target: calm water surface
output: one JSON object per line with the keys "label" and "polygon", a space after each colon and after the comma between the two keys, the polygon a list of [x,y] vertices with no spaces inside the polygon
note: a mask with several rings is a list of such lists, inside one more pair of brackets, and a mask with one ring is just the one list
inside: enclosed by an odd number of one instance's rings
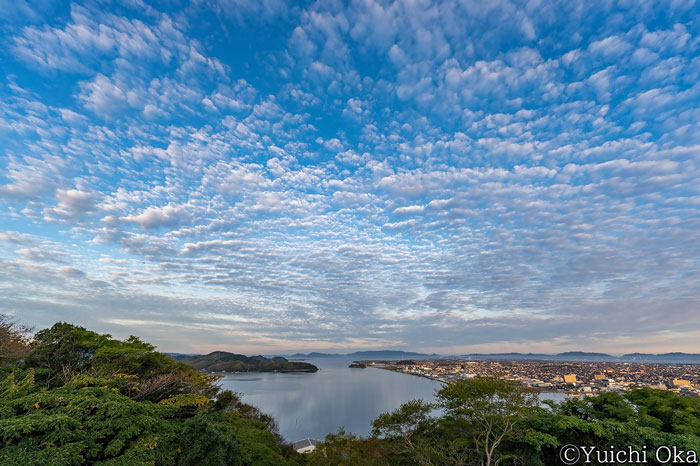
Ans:
{"label": "calm water surface", "polygon": [[371,423],[379,414],[396,409],[404,402],[414,399],[434,400],[434,393],[442,384],[428,379],[375,368],[353,369],[347,367],[353,360],[341,359],[307,360],[321,369],[315,373],[283,374],[279,373],[233,374],[225,376],[221,382],[222,387],[243,394],[243,401],[259,408],[276,419],[280,433],[287,441],[294,441],[308,437],[322,439],[329,433],[335,433],[341,426],[348,432],[366,436],[371,429]]}
{"label": "calm water surface", "polygon": [[[244,402],[254,405],[275,418],[278,424],[280,433],[286,440],[291,442],[306,438],[323,439],[329,433],[336,433],[340,427],[358,435],[367,435],[371,429],[371,423],[379,414],[396,409],[404,402],[415,399],[434,401],[435,391],[441,387],[441,383],[425,378],[369,367],[365,369],[349,369],[350,359],[319,359],[307,361],[319,367],[319,372],[309,374],[305,373],[290,374],[274,373],[234,374],[226,375],[221,381],[222,387],[242,394]],[[566,398],[564,394],[543,394],[542,398],[553,399]]]}

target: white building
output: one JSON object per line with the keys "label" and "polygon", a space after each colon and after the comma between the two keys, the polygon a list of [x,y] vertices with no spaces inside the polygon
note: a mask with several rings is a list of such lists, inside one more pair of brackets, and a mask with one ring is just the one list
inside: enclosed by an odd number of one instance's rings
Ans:
{"label": "white building", "polygon": [[309,453],[315,450],[316,446],[321,441],[313,439],[307,438],[293,443],[292,445],[294,449],[297,453]]}

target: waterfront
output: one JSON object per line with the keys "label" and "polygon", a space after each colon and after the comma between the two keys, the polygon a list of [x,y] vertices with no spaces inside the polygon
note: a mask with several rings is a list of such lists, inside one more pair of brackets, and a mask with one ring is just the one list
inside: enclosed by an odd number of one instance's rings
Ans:
{"label": "waterfront", "polygon": [[609,391],[620,392],[635,387],[642,387],[673,391],[680,394],[692,396],[700,396],[700,364],[673,364],[618,362],[522,360],[455,360],[441,359],[437,360],[394,361],[385,364],[381,361],[363,361],[369,365],[375,365],[387,370],[424,377],[441,382],[474,377],[478,375],[501,377],[519,382],[535,390],[545,393],[559,393],[573,396],[588,395]]}
{"label": "waterfront", "polygon": [[[322,439],[329,433],[336,433],[340,427],[358,435],[366,435],[370,432],[372,421],[383,412],[394,410],[407,401],[419,398],[433,402],[435,391],[443,385],[438,381],[375,368],[357,369],[347,368],[352,359],[328,359],[307,360],[321,369],[316,373],[267,373],[227,374],[221,381],[222,387],[242,394],[245,402],[256,406],[276,419],[280,433],[287,441],[294,441],[308,437]],[[543,398],[562,399],[561,394],[546,394]]]}

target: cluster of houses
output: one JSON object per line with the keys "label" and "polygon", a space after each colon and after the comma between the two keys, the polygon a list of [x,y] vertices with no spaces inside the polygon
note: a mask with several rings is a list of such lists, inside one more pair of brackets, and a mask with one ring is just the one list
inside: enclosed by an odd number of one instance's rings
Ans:
{"label": "cluster of houses", "polygon": [[499,361],[464,361],[429,360],[379,364],[382,368],[425,377],[446,383],[452,380],[470,378],[480,375],[497,376],[517,381],[542,392],[562,392],[573,396],[588,395],[610,391],[624,391],[634,387],[645,387],[662,390],[666,390],[689,396],[700,396],[700,377],[697,366],[680,365],[592,363],[586,362]]}

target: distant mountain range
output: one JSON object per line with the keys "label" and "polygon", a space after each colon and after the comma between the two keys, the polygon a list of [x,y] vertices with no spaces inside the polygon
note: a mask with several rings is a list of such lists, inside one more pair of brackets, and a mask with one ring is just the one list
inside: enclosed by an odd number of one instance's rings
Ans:
{"label": "distant mountain range", "polygon": [[299,353],[294,354],[286,357],[293,359],[310,359],[333,358],[351,358],[360,360],[379,359],[404,359],[419,358],[423,359],[436,358],[442,358],[442,356],[435,354],[428,354],[413,352],[389,350],[378,350],[376,351],[359,351],[346,354],[330,353],[312,352],[307,354]]}
{"label": "distant mountain range", "polygon": [[674,352],[670,353],[658,354],[636,353],[633,353],[622,356],[626,361],[633,362],[644,362],[667,363],[677,363],[700,364],[700,354],[693,354],[678,352]]}
{"label": "distant mountain range", "polygon": [[614,356],[604,353],[576,351],[565,352],[554,354],[532,353],[477,353],[446,356],[442,355],[403,351],[381,350],[361,351],[345,354],[313,352],[307,354],[297,353],[286,357],[294,359],[351,358],[356,360],[403,359],[435,359],[439,358],[448,359],[503,360],[540,360],[586,362],[628,362],[651,363],[700,364],[700,354],[676,352],[660,354],[640,353],[632,353],[619,356]]}
{"label": "distant mountain range", "polygon": [[191,365],[201,370],[212,372],[315,372],[319,369],[312,364],[301,362],[290,361],[283,357],[275,357],[269,358],[261,356],[255,356],[249,357],[244,355],[220,351],[216,351],[206,355],[173,355],[174,358],[180,361]]}
{"label": "distant mountain range", "polygon": [[681,352],[659,354],[637,353],[625,354],[621,356],[614,356],[604,353],[573,351],[555,354],[517,353],[483,354],[471,354],[459,356],[460,358],[469,359],[491,359],[514,360],[544,360],[565,361],[588,362],[622,362],[655,363],[696,364],[700,364],[700,354],[679,353]]}
{"label": "distant mountain range", "polygon": [[514,360],[547,360],[570,361],[593,361],[597,362],[610,361],[618,361],[620,358],[604,353],[573,351],[554,354],[524,353],[477,353],[458,356],[459,358],[470,359],[491,359]]}

